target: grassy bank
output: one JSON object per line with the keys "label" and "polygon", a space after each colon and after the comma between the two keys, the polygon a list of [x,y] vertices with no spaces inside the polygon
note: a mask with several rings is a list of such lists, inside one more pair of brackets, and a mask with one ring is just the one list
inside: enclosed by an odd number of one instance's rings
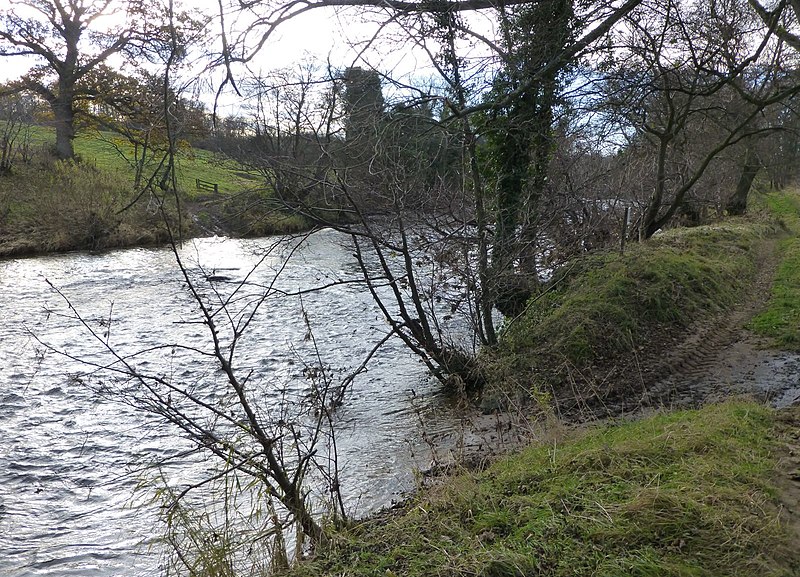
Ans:
{"label": "grassy bank", "polygon": [[488,358],[491,374],[497,386],[509,395],[516,389],[551,391],[566,387],[592,391],[602,397],[626,386],[626,378],[636,377],[644,358],[662,358],[671,345],[672,336],[698,320],[734,306],[741,300],[755,273],[756,261],[765,238],[773,236],[779,228],[774,223],[735,219],[716,224],[670,230],[644,243],[630,246],[625,253],[611,252],[587,255],[559,271],[541,295],[533,299],[525,312],[505,326],[499,347]]}
{"label": "grassy bank", "polygon": [[[38,158],[28,164],[15,165],[13,174],[0,176],[0,255],[4,256],[83,249],[98,249],[121,246],[152,244],[165,241],[167,237],[162,217],[146,196],[125,211],[119,212],[136,199],[128,183],[112,173],[88,165],[54,161],[44,158]],[[174,227],[178,226],[177,212],[172,208],[167,212]]]}
{"label": "grassy bank", "polygon": [[774,339],[778,347],[800,351],[800,197],[794,194],[773,193],[766,198],[765,203],[771,213],[777,217],[790,235],[781,241],[780,246],[782,258],[766,309],[754,318],[750,326],[756,332]]}
{"label": "grassy bank", "polygon": [[[76,139],[75,148],[80,160],[76,162],[56,161],[45,151],[54,138],[51,129],[34,127],[31,150],[36,151],[28,163],[17,162],[10,174],[0,175],[0,256],[9,256],[83,249],[93,250],[118,247],[150,245],[166,242],[168,237],[158,198],[148,193],[141,194],[133,190],[134,171],[123,156],[132,154],[129,146],[108,134],[94,133],[83,134]],[[171,199],[166,203],[168,219],[173,230],[181,229],[184,236],[215,234],[228,234],[236,236],[258,236],[296,232],[308,228],[308,222],[276,207],[264,190],[254,188],[260,181],[232,161],[206,151],[182,147],[177,160],[179,203]],[[198,191],[195,182],[197,178],[217,185],[219,192]]]}
{"label": "grassy bank", "polygon": [[359,523],[337,535],[332,546],[318,558],[295,569],[293,576],[482,576],[486,577],[565,576],[797,576],[798,558],[786,529],[779,521],[770,479],[775,466],[776,436],[773,413],[757,405],[731,402],[697,411],[671,413],[631,423],[605,427],[534,447],[497,463],[480,474],[462,474],[412,500],[404,512]]}
{"label": "grassy bank", "polygon": [[[666,413],[632,422],[611,423],[558,436],[497,462],[481,473],[463,472],[419,493],[400,511],[389,512],[336,531],[329,547],[287,574],[293,577],[432,576],[530,577],[535,576],[791,576],[800,574],[797,536],[781,516],[776,476],[787,435],[782,416],[762,406],[737,399],[698,410]],[[505,327],[500,347],[488,359],[497,387],[522,387],[533,392],[556,389],[559,383],[620,386],[617,377],[646,357],[664,355],[673,335],[747,299],[760,259],[781,230],[776,213],[787,223],[795,214],[796,196],[785,194],[771,198],[771,215],[667,232],[649,242],[631,247],[626,253],[592,254],[557,272],[547,291],[531,302],[525,313]],[[792,258],[797,252],[793,239],[784,241],[782,270],[795,271]],[[794,298],[777,287],[798,284],[790,274],[785,281],[779,279],[771,303]]]}

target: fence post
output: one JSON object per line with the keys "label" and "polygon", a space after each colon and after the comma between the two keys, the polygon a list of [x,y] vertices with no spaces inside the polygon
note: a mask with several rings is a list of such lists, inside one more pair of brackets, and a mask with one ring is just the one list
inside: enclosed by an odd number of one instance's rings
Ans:
{"label": "fence post", "polygon": [[622,225],[620,243],[620,253],[624,254],[625,247],[627,235],[627,231],[630,212],[630,207],[626,206],[623,220]]}

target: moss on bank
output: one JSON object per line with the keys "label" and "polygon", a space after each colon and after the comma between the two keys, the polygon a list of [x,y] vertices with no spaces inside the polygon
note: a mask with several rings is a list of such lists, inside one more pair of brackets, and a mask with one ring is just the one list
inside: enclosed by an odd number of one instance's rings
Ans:
{"label": "moss on bank", "polygon": [[409,576],[647,576],[796,576],[800,566],[786,528],[780,522],[770,479],[775,466],[775,414],[759,405],[730,402],[696,411],[678,412],[578,433],[571,438],[531,448],[499,462],[480,474],[461,474],[413,499],[403,513],[374,518],[336,534],[331,547],[311,562],[301,564],[290,574],[297,577],[332,575],[343,577],[386,575]]}

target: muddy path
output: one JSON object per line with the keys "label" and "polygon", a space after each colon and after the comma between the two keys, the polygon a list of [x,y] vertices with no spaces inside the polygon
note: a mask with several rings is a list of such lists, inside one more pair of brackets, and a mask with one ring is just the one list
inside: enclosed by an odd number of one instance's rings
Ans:
{"label": "muddy path", "polygon": [[640,407],[688,408],[711,402],[717,402],[736,395],[746,396],[778,408],[776,429],[778,462],[773,481],[778,490],[781,520],[789,528],[797,550],[800,551],[800,353],[772,349],[770,340],[756,335],[746,328],[749,321],[764,308],[769,297],[779,259],[775,241],[764,244],[758,260],[760,264],[752,289],[742,302],[707,323],[701,323],[676,341],[676,345],[664,357],[663,362],[654,364],[650,381],[644,388],[640,400]]}
{"label": "muddy path", "polygon": [[742,301],[716,317],[700,323],[677,340],[671,348],[668,343],[660,344],[666,352],[663,361],[654,365],[641,397],[641,405],[682,408],[721,400],[737,395],[747,395],[778,408],[787,407],[800,400],[800,354],[772,349],[769,339],[757,336],[746,328],[747,323],[764,308],[769,297],[779,259],[775,241],[764,243],[757,261],[760,265],[751,289]]}
{"label": "muddy path", "polygon": [[674,334],[659,335],[639,351],[637,359],[616,375],[617,381],[613,391],[627,390],[627,394],[571,399],[565,412],[568,421],[586,422],[609,417],[635,417],[661,409],[696,408],[706,403],[722,401],[733,396],[744,396],[777,408],[776,438],[778,446],[778,464],[774,480],[778,490],[783,522],[790,528],[800,552],[800,353],[773,349],[770,340],[759,336],[747,329],[748,322],[764,308],[769,297],[780,258],[776,240],[764,242],[757,259],[758,267],[750,292],[726,311],[711,318],[699,321],[687,330]]}

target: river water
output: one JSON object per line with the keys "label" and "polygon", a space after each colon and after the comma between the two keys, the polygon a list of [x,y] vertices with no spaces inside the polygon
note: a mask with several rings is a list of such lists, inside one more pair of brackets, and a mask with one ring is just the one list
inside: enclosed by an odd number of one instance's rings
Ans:
{"label": "river water", "polygon": [[[153,506],[138,506],[135,490],[151,462],[176,455],[191,446],[187,438],[152,415],[109,395],[98,394],[81,375],[91,371],[86,363],[107,364],[109,348],[131,357],[137,368],[196,383],[197,390],[213,391],[223,380],[204,355],[210,341],[170,249],[130,249],[97,254],[79,253],[0,261],[0,358],[3,364],[0,374],[0,575],[153,576],[162,572],[160,555],[151,547],[161,530]],[[321,231],[292,248],[287,265],[287,247],[275,248],[273,239],[248,240],[202,239],[188,243],[178,251],[203,292],[212,302],[217,293],[227,296],[244,280],[230,307],[247,310],[266,285],[278,289],[262,305],[243,339],[238,363],[251,372],[266,396],[308,388],[304,365],[315,354],[334,375],[344,375],[356,367],[388,329],[368,293],[358,284],[340,283],[359,273],[351,251],[333,231]],[[425,437],[450,434],[459,424],[420,363],[398,344],[389,341],[356,381],[335,419],[347,508],[359,512],[386,505],[413,486],[413,468],[426,466],[429,456],[420,429],[421,418],[437,425]],[[198,347],[198,354],[176,354],[163,346],[178,342]],[[326,291],[297,297],[280,294],[332,283]],[[182,467],[172,464],[171,476],[180,487]],[[203,466],[190,459],[183,463],[188,471]],[[208,275],[225,276],[227,280],[206,281]]]}

